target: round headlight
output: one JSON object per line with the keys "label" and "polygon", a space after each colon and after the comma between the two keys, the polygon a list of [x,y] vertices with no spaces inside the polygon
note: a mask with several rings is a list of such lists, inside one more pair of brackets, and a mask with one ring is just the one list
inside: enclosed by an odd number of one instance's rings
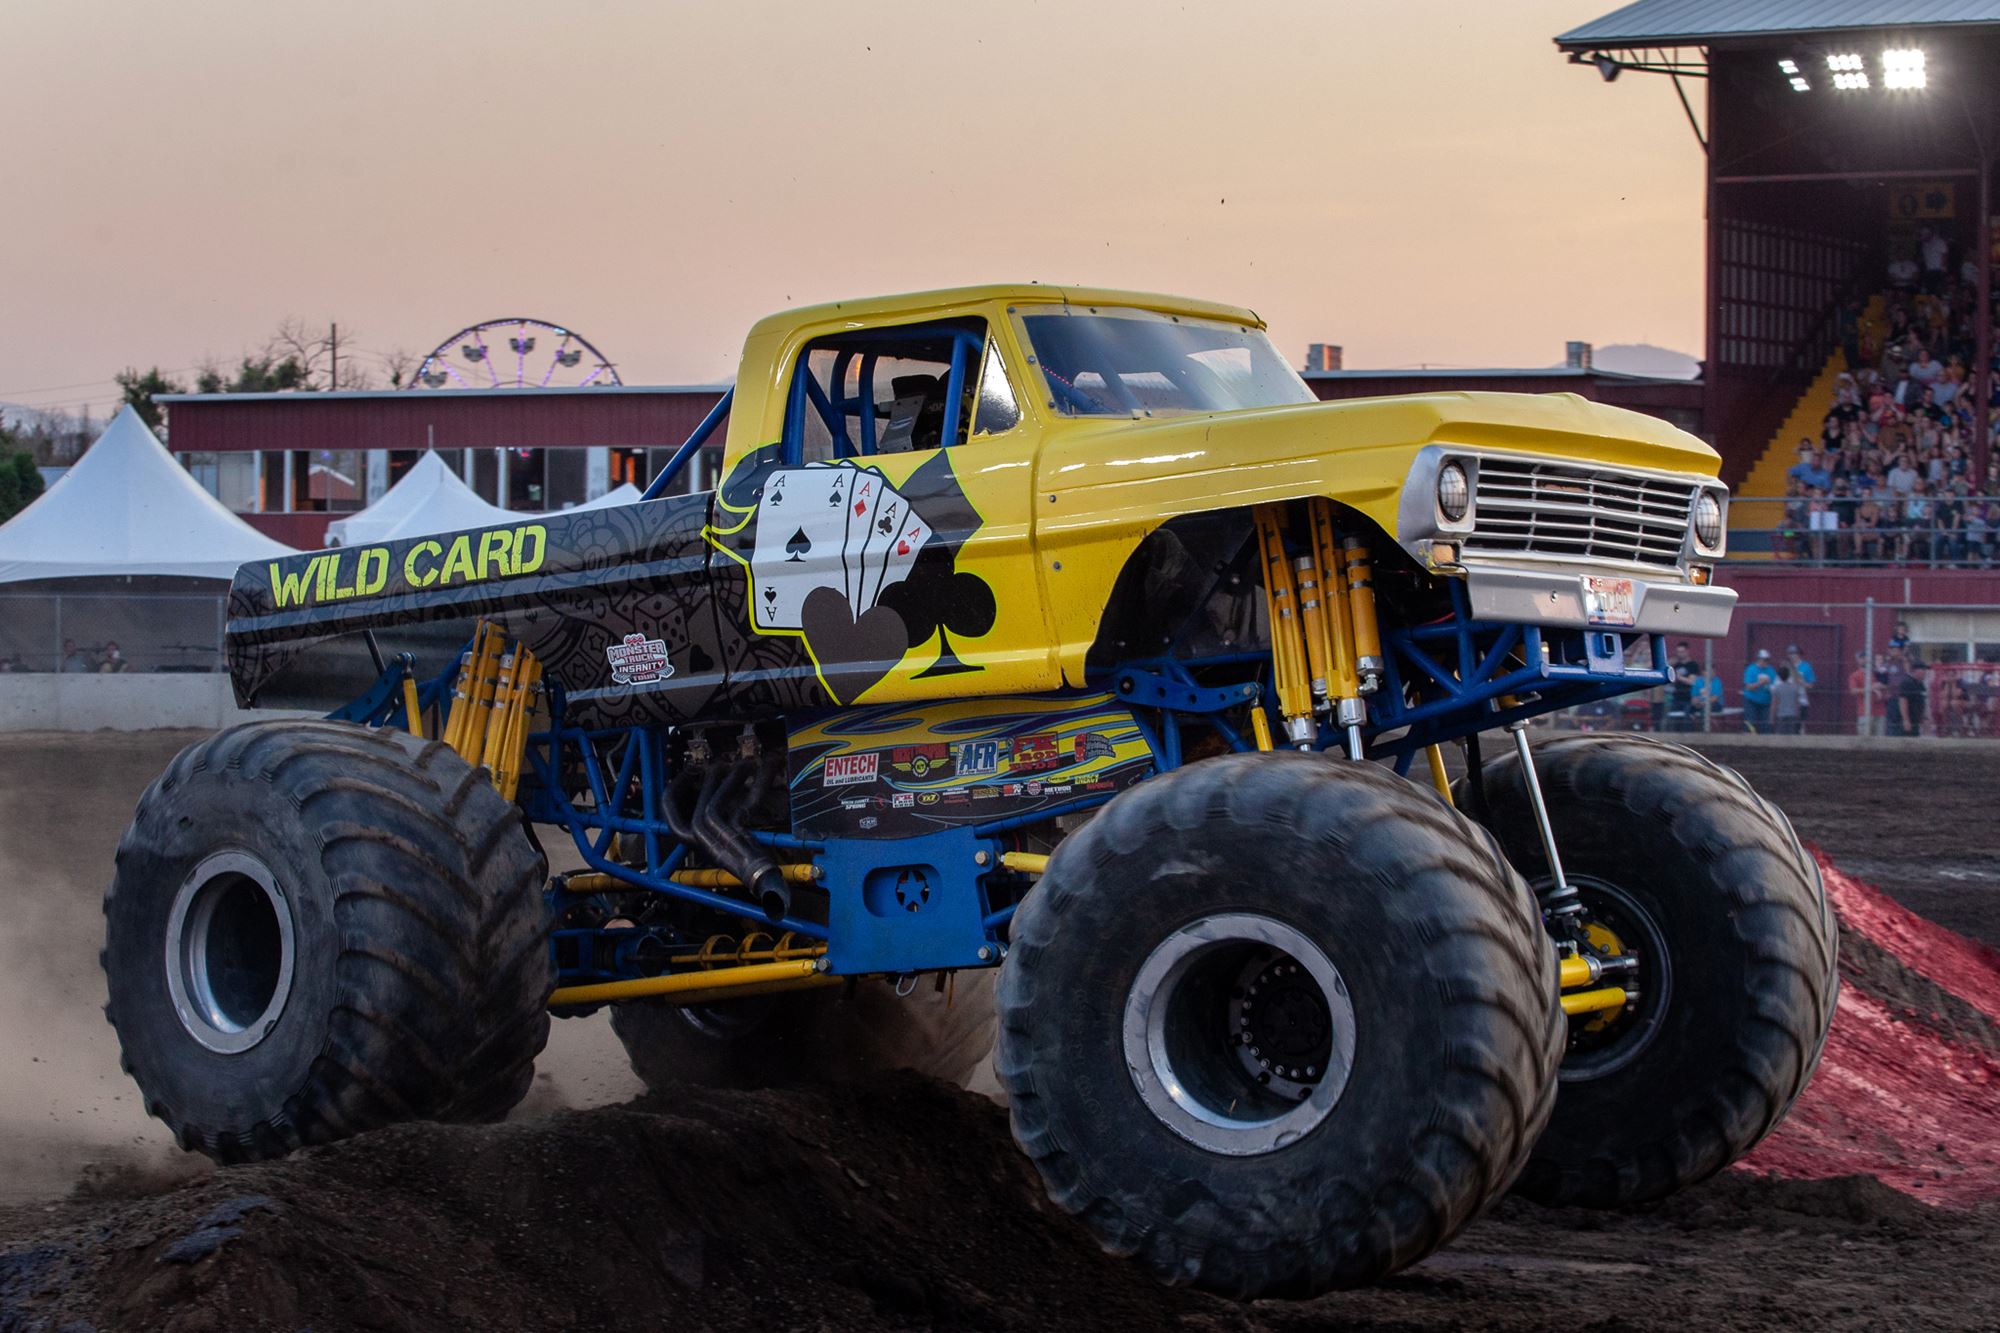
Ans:
{"label": "round headlight", "polygon": [[1455,462],[1445,463],[1438,473],[1437,486],[1437,500],[1439,511],[1448,522],[1456,523],[1462,521],[1467,514],[1469,502],[1469,485],[1467,476],[1462,466]]}
{"label": "round headlight", "polygon": [[1692,515],[1694,532],[1697,541],[1703,548],[1712,549],[1719,547],[1722,539],[1722,505],[1715,492],[1703,490],[1697,496],[1694,502]]}

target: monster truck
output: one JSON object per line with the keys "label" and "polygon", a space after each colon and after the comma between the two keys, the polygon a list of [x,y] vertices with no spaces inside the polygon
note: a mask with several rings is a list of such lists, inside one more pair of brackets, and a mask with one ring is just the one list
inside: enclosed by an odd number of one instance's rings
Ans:
{"label": "monster truck", "polygon": [[[230,591],[226,657],[240,700],[254,704],[326,641],[456,622],[472,641],[431,674],[390,653],[373,687],[325,721],[259,720],[190,746],[144,794],[107,895],[109,1014],[147,1105],[190,1147],[227,1162],[268,1157],[408,1118],[497,1119],[523,1095],[551,1018],[606,1007],[645,1077],[758,1081],[826,1059],[825,1012],[865,1000],[892,1023],[898,996],[997,968],[997,1069],[1018,1139],[1062,1208],[1165,1279],[1247,1296],[1366,1283],[1424,1257],[1510,1186],[1547,1203],[1604,1207],[1660,1198],[1735,1161],[1777,1123],[1813,1071],[1834,1005],[1836,939],[1820,880],[1781,813],[1693,751],[1621,734],[1530,741],[1529,719],[1668,682],[1664,637],[1724,634],[1734,594],[1714,584],[1728,505],[1711,448],[1661,421],[1570,397],[1459,393],[1319,403],[1245,309],[1139,294],[1018,284],[792,310],[754,327],[730,393],[635,504],[244,566]],[[667,494],[724,419],[727,445],[713,492]],[[540,838],[562,835],[582,868],[549,877]]]}

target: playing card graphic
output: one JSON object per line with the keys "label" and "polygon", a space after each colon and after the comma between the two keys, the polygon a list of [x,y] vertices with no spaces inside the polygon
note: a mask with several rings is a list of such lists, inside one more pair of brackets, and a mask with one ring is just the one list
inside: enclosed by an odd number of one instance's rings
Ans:
{"label": "playing card graphic", "polygon": [[932,535],[932,528],[912,512],[908,501],[874,471],[846,462],[832,465],[778,470],[770,474],[757,507],[750,565],[755,626],[761,631],[803,629],[803,607],[814,590],[825,586],[839,592],[856,618],[874,606],[885,589],[908,576],[917,554]]}
{"label": "playing card graphic", "polygon": [[932,534],[932,527],[913,512],[908,512],[886,545],[881,574],[874,590],[874,599],[879,600],[883,590],[901,582],[908,577],[919,553]]}
{"label": "playing card graphic", "polygon": [[804,599],[817,587],[831,587],[846,595],[848,582],[846,544],[850,516],[846,500],[854,479],[854,469],[792,469],[773,472],[758,503],[754,545],[750,563],[754,620],[759,630],[800,629]]}

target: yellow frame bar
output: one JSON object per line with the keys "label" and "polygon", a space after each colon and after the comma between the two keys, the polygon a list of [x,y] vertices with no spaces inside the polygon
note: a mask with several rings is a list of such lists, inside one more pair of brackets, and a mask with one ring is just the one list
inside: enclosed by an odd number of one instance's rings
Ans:
{"label": "yellow frame bar", "polygon": [[1573,1017],[1586,1014],[1610,1011],[1622,1008],[1628,1002],[1626,992],[1620,987],[1607,987],[1593,990],[1569,993],[1561,996],[1561,1004],[1565,1014]]}
{"label": "yellow frame bar", "polygon": [[560,988],[550,996],[550,1005],[564,1006],[691,993],[738,993],[739,987],[780,982],[804,982],[820,975],[815,958],[780,961]]}

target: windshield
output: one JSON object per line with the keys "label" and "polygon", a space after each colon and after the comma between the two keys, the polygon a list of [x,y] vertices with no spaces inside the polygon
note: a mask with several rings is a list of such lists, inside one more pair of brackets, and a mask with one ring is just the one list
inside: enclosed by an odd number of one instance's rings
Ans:
{"label": "windshield", "polygon": [[1064,415],[1160,416],[1315,402],[1315,395],[1283,360],[1262,331],[1240,326],[1142,312],[1086,313],[1071,310],[1023,316],[1023,323],[1055,411]]}

